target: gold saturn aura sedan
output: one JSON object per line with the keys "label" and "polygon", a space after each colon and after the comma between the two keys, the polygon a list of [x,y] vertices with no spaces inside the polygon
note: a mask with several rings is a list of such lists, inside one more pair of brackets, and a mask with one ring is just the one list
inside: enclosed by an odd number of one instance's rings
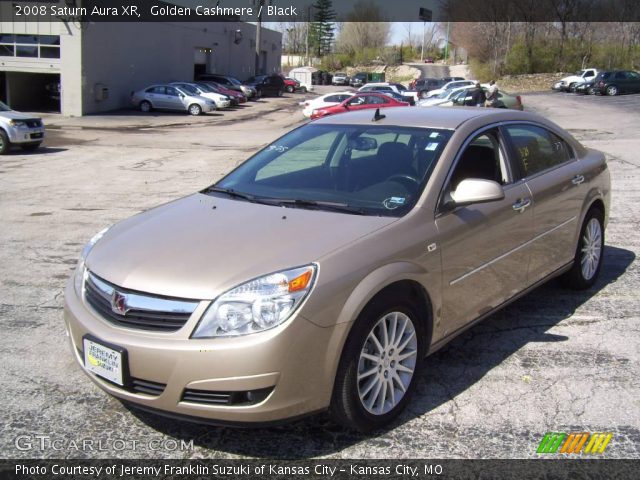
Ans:
{"label": "gold saturn aura sedan", "polygon": [[263,425],[326,410],[339,422],[357,430],[370,431],[391,422],[407,404],[428,355],[477,322],[553,277],[561,276],[571,288],[589,288],[596,280],[601,266],[610,199],[610,175],[603,153],[586,148],[555,124],[531,113],[481,108],[423,109],[406,108],[349,112],[306,124],[277,139],[209,188],[120,222],[96,235],[85,248],[66,290],[65,320],[75,357],[93,383],[128,404],[169,416],[221,424]]}

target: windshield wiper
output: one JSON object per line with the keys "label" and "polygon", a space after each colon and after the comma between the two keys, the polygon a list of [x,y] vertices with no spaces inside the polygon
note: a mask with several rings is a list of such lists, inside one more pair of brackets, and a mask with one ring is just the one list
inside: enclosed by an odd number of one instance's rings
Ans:
{"label": "windshield wiper", "polygon": [[232,189],[219,187],[215,186],[211,186],[204,189],[201,193],[207,193],[211,192],[222,193],[229,195],[230,197],[241,198],[251,202],[257,201],[256,197],[251,195],[236,191]]}
{"label": "windshield wiper", "polygon": [[282,206],[307,207],[327,210],[360,215],[365,215],[365,211],[360,208],[351,206],[344,203],[321,201],[298,199],[286,199],[270,198],[269,201]]}

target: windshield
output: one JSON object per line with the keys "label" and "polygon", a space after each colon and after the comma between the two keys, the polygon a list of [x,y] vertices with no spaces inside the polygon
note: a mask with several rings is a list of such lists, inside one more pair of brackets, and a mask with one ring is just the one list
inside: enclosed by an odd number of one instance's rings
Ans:
{"label": "windshield", "polygon": [[200,95],[200,91],[198,89],[191,85],[185,84],[180,84],[179,86],[181,90],[191,95],[195,95],[196,96]]}
{"label": "windshield", "polygon": [[242,84],[239,80],[234,77],[227,77],[227,78],[232,84],[236,85],[240,85]]}
{"label": "windshield", "polygon": [[436,95],[435,98],[441,99],[445,99],[449,97],[451,95],[455,95],[455,91],[449,90],[444,90],[444,91]]}
{"label": "windshield", "polygon": [[11,111],[11,108],[7,106],[7,105],[2,102],[0,102],[0,111]]}
{"label": "windshield", "polygon": [[319,125],[309,124],[291,132],[259,152],[216,184],[217,191],[204,191],[213,195],[225,195],[220,189],[228,189],[227,194],[234,199],[243,198],[265,203],[302,208],[324,208],[329,202],[334,209],[340,205],[345,212],[379,216],[402,216],[411,209],[419,197],[451,135],[451,131],[409,127],[358,125]]}
{"label": "windshield", "polygon": [[199,89],[200,89],[206,92],[213,93],[217,93],[217,92],[214,88],[207,84],[203,83],[198,83],[197,85]]}

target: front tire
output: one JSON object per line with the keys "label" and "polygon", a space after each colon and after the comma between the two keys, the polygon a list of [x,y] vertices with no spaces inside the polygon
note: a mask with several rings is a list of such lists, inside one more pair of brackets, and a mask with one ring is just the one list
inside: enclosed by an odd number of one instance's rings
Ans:
{"label": "front tire", "polygon": [[195,104],[191,104],[188,108],[188,110],[189,114],[193,116],[197,116],[202,114],[202,107],[199,106],[201,105]]}
{"label": "front tire", "polygon": [[427,346],[424,324],[414,303],[401,291],[394,290],[378,296],[366,307],[358,318],[345,345],[336,376],[330,412],[335,421],[347,427],[364,432],[369,432],[387,425],[400,414],[408,402],[415,387],[416,381],[422,366]]}
{"label": "front tire", "polygon": [[594,207],[588,213],[584,220],[575,254],[573,266],[563,277],[563,282],[567,287],[578,290],[587,289],[591,287],[595,282],[600,272],[603,258],[604,244],[604,213],[598,208]]}
{"label": "front tire", "polygon": [[1,128],[0,130],[0,155],[3,155],[9,152],[11,145],[11,144],[6,133]]}
{"label": "front tire", "polygon": [[294,87],[289,85],[289,86],[286,87],[286,91],[289,93],[294,93]]}

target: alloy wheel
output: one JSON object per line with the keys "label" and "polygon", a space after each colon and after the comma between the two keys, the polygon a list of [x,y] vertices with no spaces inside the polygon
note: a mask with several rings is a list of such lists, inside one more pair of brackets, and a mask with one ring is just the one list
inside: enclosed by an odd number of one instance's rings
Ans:
{"label": "alloy wheel", "polygon": [[368,334],[359,357],[357,375],[358,394],[362,405],[368,413],[375,415],[383,415],[391,411],[402,399],[405,395],[413,377],[417,361],[418,341],[414,324],[410,317],[401,312],[393,311],[381,317]]}
{"label": "alloy wheel", "polygon": [[600,223],[598,219],[592,218],[588,223],[585,229],[582,243],[581,268],[582,274],[585,280],[591,280],[597,271],[602,251],[602,233]]}

